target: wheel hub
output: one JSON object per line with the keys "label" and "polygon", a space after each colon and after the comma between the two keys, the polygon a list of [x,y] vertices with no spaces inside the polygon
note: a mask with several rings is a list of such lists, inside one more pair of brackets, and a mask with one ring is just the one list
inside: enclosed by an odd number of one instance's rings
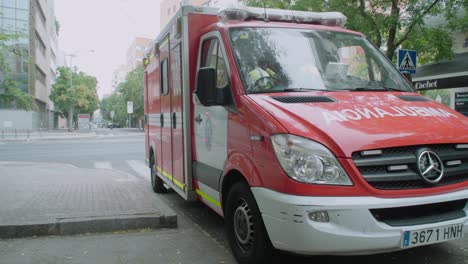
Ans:
{"label": "wheel hub", "polygon": [[247,203],[242,199],[240,203],[236,209],[234,213],[234,217],[233,222],[235,234],[238,242],[242,249],[246,250],[250,249],[253,243],[254,235],[253,224],[253,220],[251,211]]}

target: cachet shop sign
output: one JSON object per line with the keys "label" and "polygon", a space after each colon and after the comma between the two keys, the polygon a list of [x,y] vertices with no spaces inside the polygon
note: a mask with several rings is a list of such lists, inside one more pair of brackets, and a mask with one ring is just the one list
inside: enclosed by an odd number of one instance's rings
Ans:
{"label": "cachet shop sign", "polygon": [[461,76],[445,78],[433,79],[417,81],[413,81],[413,83],[414,87],[418,90],[444,89],[454,88],[467,87],[468,87],[468,75],[464,75],[466,76]]}
{"label": "cachet shop sign", "polygon": [[428,81],[420,81],[415,83],[415,87],[417,90],[432,89],[436,89],[438,88],[437,84],[437,80],[430,80],[432,81],[426,80]]}

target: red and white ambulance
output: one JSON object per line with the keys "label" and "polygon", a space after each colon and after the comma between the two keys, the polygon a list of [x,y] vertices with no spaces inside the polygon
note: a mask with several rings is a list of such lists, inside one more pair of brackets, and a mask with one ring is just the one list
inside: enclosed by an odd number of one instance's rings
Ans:
{"label": "red and white ambulance", "polygon": [[187,200],[200,200],[224,218],[232,251],[240,263],[267,263],[277,250],[300,254],[349,255],[388,252],[461,238],[468,231],[468,119],[447,107],[419,94],[382,53],[364,35],[343,28],[346,18],[340,13],[319,13],[249,8],[218,9],[203,7],[183,6],[153,44],[144,61],[145,71],[146,150],[154,192],[162,193],[168,186]]}

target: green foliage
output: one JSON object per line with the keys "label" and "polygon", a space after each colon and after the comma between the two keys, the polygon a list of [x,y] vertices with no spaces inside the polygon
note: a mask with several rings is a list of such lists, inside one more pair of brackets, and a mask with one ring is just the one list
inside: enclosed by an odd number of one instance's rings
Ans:
{"label": "green foliage", "polygon": [[[264,2],[267,7],[296,10],[317,11],[340,11],[348,17],[347,28],[361,32],[371,39],[379,48],[386,47],[386,55],[392,60],[398,47],[417,49],[421,53],[422,62],[444,59],[453,56],[451,49],[452,41],[449,33],[454,30],[461,31],[466,30],[468,23],[468,12],[463,17],[458,17],[454,14],[462,8],[468,11],[468,0],[359,0],[353,1],[343,0],[246,0],[248,5],[263,7]],[[446,25],[434,29],[425,24],[428,16],[441,17],[446,21]]]}
{"label": "green foliage", "polygon": [[112,120],[110,115],[111,111],[114,111],[114,116],[113,121],[114,123],[119,125],[120,126],[125,126],[127,118],[126,107],[126,102],[121,94],[117,93],[113,93],[112,95],[108,97],[103,99],[100,106],[101,113],[104,119],[108,120]]}
{"label": "green foliage", "polygon": [[86,74],[82,72],[74,73],[72,82],[70,82],[71,72],[69,68],[65,67],[59,67],[57,70],[60,76],[56,79],[56,83],[52,87],[50,98],[54,103],[56,109],[61,116],[68,116],[68,112],[71,106],[74,106],[75,113],[87,113],[91,114],[98,109],[99,100],[97,94],[97,81],[95,77]]}
{"label": "green foliage", "polygon": [[134,111],[132,115],[133,125],[136,125],[138,119],[142,119],[144,115],[144,70],[142,66],[138,66],[135,70],[131,71],[126,77],[125,81],[119,84],[117,91],[109,97],[102,100],[101,105],[101,113],[104,118],[110,120],[110,112],[114,110],[114,123],[124,126],[127,120],[127,104],[128,100],[133,102]]}
{"label": "green foliage", "polygon": [[439,96],[441,100],[441,103],[450,107],[450,91],[446,89],[437,89],[433,90],[421,91],[421,94],[436,100]]}
{"label": "green foliage", "polygon": [[5,60],[5,55],[9,56],[12,55],[22,55],[20,49],[17,49],[13,46],[5,44],[9,41],[14,40],[18,38],[18,34],[11,34],[0,32],[0,108],[17,108],[29,111],[34,108],[33,97],[27,93],[19,89],[17,81],[13,78],[10,67]]}

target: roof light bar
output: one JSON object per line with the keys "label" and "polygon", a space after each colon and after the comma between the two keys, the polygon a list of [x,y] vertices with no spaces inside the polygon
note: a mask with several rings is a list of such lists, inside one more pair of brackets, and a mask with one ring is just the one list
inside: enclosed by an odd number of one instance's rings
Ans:
{"label": "roof light bar", "polygon": [[298,11],[275,9],[266,9],[261,8],[243,7],[239,6],[234,8],[223,8],[219,10],[218,15],[219,20],[223,22],[235,20],[239,21],[252,20],[258,20],[279,21],[318,24],[322,25],[344,27],[347,20],[346,16],[339,12],[312,12]]}

